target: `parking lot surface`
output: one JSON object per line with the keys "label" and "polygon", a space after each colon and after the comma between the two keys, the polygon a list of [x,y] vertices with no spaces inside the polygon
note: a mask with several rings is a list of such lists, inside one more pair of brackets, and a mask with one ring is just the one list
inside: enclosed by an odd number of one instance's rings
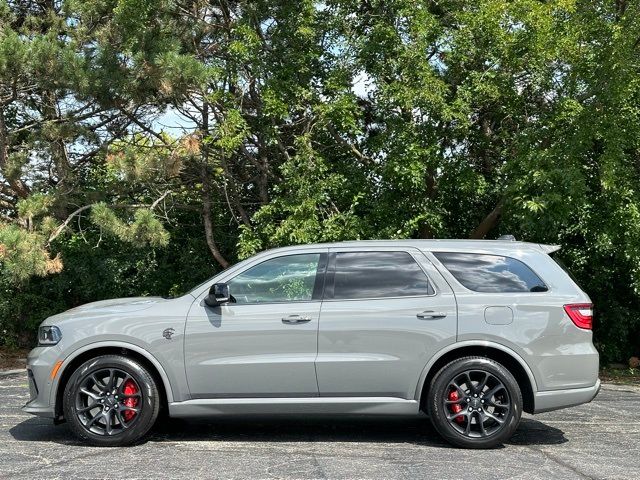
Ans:
{"label": "parking lot surface", "polygon": [[439,438],[427,419],[367,418],[231,418],[185,422],[165,421],[154,430],[146,442],[129,448],[100,448],[84,446],[76,441],[66,425],[54,426],[51,421],[24,414],[20,409],[28,397],[26,375],[14,375],[0,379],[0,478],[58,478],[189,479],[212,478],[304,478],[465,479],[498,478],[627,479],[640,477],[640,387],[605,385],[593,403],[569,409],[533,416],[525,415],[516,435],[502,448],[485,451],[462,450],[450,447]]}

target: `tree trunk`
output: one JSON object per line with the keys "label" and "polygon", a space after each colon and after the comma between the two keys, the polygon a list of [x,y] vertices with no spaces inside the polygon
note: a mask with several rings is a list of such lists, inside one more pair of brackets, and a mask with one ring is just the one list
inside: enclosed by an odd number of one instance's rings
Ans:
{"label": "tree trunk", "polygon": [[496,206],[480,223],[471,234],[469,238],[474,239],[483,239],[489,232],[492,228],[496,226],[500,219],[502,212],[503,204],[501,200]]}
{"label": "tree trunk", "polygon": [[433,234],[430,227],[427,223],[422,223],[419,228],[418,231],[418,238],[421,239],[431,239],[433,238]]}
{"label": "tree trunk", "polygon": [[[214,234],[214,229],[212,219],[212,206],[210,181],[208,173],[208,146],[202,141],[202,164],[201,169],[203,214],[203,218],[206,242],[214,258],[223,268],[227,268],[230,264],[221,253],[215,241]],[[201,138],[203,141],[208,133],[208,125],[209,115],[207,100],[203,99]]]}
{"label": "tree trunk", "polygon": [[17,196],[21,198],[29,197],[30,191],[29,187],[20,179],[12,178],[7,178],[5,167],[6,169],[9,153],[9,139],[4,117],[4,105],[0,109],[0,171],[2,171],[2,175],[7,179],[10,187]]}
{"label": "tree trunk", "polygon": [[208,184],[208,179],[204,179],[203,185],[203,214],[205,233],[207,244],[214,258],[223,268],[227,268],[230,264],[223,256],[218,248],[214,238],[214,230],[211,217],[212,213],[212,205],[209,188],[204,186]]}
{"label": "tree trunk", "polygon": [[[51,143],[51,148],[52,160],[55,167],[56,178],[58,186],[65,185],[71,178],[72,170],[67,151],[67,147],[64,139],[59,136],[49,139]],[[44,116],[43,121],[55,121],[62,125],[60,114],[55,93],[50,91],[43,92],[43,112]]]}

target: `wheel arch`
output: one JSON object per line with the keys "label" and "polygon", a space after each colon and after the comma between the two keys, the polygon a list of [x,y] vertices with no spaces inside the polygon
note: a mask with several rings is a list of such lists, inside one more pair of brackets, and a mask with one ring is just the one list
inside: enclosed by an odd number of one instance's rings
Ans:
{"label": "wheel arch", "polygon": [[428,389],[434,377],[441,368],[455,359],[467,356],[482,356],[497,361],[506,367],[514,376],[521,390],[524,404],[524,412],[533,413],[535,409],[535,393],[537,389],[535,378],[531,370],[524,360],[515,352],[509,348],[492,342],[477,342],[469,341],[454,344],[438,352],[424,368],[416,390],[416,399],[422,407],[424,402],[427,397]]}
{"label": "wheel arch", "polygon": [[53,385],[52,392],[54,403],[54,419],[59,419],[63,417],[62,410],[62,399],[65,387],[69,379],[78,366],[90,359],[98,356],[111,354],[122,355],[135,359],[145,366],[156,381],[161,398],[161,408],[168,412],[168,404],[173,401],[173,394],[167,374],[159,361],[147,351],[136,345],[123,342],[98,342],[78,349],[66,358],[58,374],[57,383]]}

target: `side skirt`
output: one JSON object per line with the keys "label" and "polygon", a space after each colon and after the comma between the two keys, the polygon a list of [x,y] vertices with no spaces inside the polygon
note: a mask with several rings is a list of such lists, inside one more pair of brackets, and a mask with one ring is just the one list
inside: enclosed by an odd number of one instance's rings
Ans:
{"label": "side skirt", "polygon": [[225,415],[278,414],[303,414],[390,415],[413,416],[420,414],[418,401],[392,397],[312,397],[310,398],[267,398],[203,399],[189,400],[181,402],[173,402],[169,404],[169,413],[171,417],[195,417]]}

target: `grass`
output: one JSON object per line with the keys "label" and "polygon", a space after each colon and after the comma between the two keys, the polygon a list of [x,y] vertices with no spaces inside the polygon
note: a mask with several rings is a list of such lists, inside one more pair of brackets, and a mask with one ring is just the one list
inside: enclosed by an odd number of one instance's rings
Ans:
{"label": "grass", "polygon": [[617,384],[630,385],[640,385],[640,368],[616,368],[606,367],[601,369],[600,374],[601,381]]}

